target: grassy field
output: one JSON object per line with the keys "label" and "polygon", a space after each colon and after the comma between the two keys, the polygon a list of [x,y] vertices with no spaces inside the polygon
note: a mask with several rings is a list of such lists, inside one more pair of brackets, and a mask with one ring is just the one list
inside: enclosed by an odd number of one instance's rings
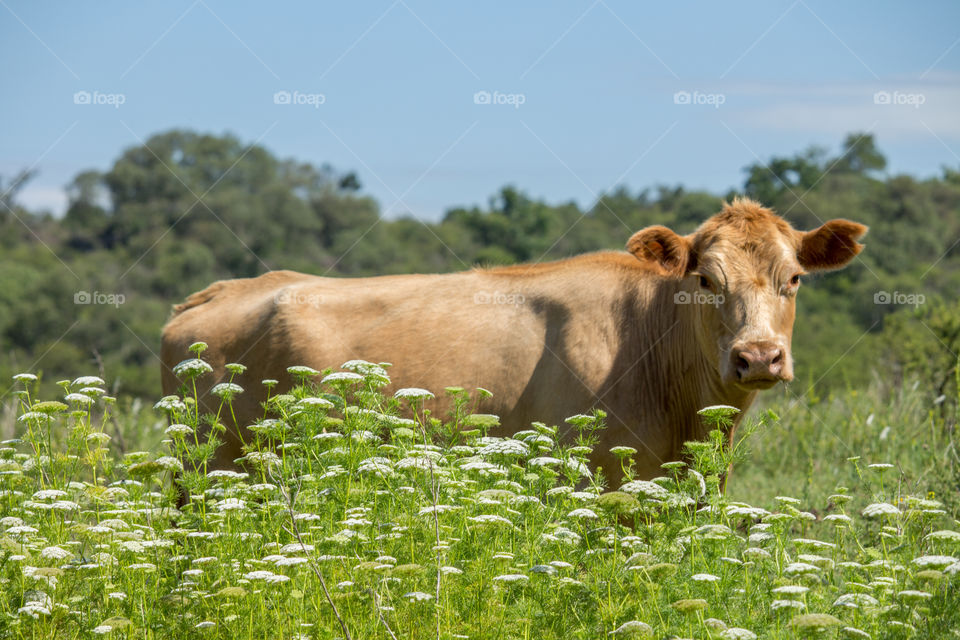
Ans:
{"label": "grassy field", "polygon": [[[603,415],[570,417],[576,440],[558,443],[556,426],[536,423],[507,439],[487,436],[496,417],[470,414],[467,390],[446,389],[459,400],[456,416],[441,422],[419,410],[426,391],[411,389],[384,398],[387,371],[357,360],[330,374],[296,368],[302,385],[269,401],[277,417],[259,424],[248,447],[245,473],[205,470],[214,444],[203,436],[214,417],[198,415],[192,394],[163,398],[153,407],[106,397],[104,381],[91,376],[64,383],[61,398],[34,398],[32,377],[20,376],[14,435],[0,447],[0,637],[235,638],[755,638],[931,638],[960,636],[960,556],[955,435],[946,429],[941,405],[929,403],[921,389],[852,391],[824,399],[775,394],[743,421],[735,448],[724,447],[732,409],[717,406],[700,412],[714,429],[709,442],[691,445],[686,463],[669,463],[653,482],[631,478],[629,446],[618,451],[624,466],[602,486],[583,464]],[[208,367],[199,359],[181,365],[184,376],[203,376]],[[222,416],[241,388],[221,384]],[[173,476],[180,475],[188,498],[179,510]],[[724,493],[719,479],[731,461],[736,465]]]}

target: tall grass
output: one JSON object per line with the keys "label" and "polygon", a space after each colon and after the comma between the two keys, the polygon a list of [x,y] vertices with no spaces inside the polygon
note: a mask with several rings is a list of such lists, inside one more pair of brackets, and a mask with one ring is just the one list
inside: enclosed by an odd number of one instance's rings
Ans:
{"label": "tall grass", "polygon": [[761,409],[772,409],[782,418],[769,429],[760,431],[751,441],[750,460],[739,467],[730,485],[730,497],[767,502],[778,494],[789,493],[801,498],[808,504],[823,504],[837,486],[857,487],[862,485],[865,465],[877,462],[888,462],[896,465],[895,479],[904,493],[927,494],[942,502],[953,517],[960,515],[960,443],[958,440],[956,404],[943,397],[936,398],[918,381],[894,387],[878,381],[864,389],[848,389],[824,398],[809,395],[799,396],[789,391],[764,400]]}
{"label": "tall grass", "polygon": [[[700,413],[712,429],[708,442],[689,445],[687,462],[666,463],[662,477],[649,481],[631,478],[630,447],[618,448],[623,474],[611,474],[615,490],[600,485],[584,464],[604,415],[571,416],[575,441],[558,443],[556,426],[537,423],[510,437],[489,437],[497,417],[471,413],[467,391],[449,388],[458,411],[446,422],[422,410],[426,390],[407,389],[387,398],[381,392],[389,373],[378,365],[353,361],[326,375],[301,366],[291,371],[302,383],[291,392],[270,397],[271,416],[253,426],[240,471],[210,469],[207,463],[239,386],[219,386],[221,418],[199,414],[193,385],[156,403],[156,411],[170,423],[160,449],[115,455],[116,402],[102,391],[104,381],[90,377],[63,383],[63,401],[34,399],[32,377],[22,375],[17,438],[0,447],[0,633],[3,637],[394,638],[572,638],[625,637],[771,638],[820,637],[926,638],[958,633],[960,532],[941,504],[903,479],[895,459],[863,456],[834,478],[821,469],[769,499],[778,464],[771,453],[786,423],[767,413],[748,421],[733,449],[724,444],[735,409],[715,406]],[[800,447],[827,448],[819,439],[791,446],[778,466],[792,472],[804,465]],[[199,345],[194,358],[179,367],[185,377],[207,375]],[[738,462],[725,495],[721,478],[731,461]],[[762,457],[742,463],[753,438]],[[187,499],[178,510],[177,477]],[[758,480],[767,470],[772,487]]]}

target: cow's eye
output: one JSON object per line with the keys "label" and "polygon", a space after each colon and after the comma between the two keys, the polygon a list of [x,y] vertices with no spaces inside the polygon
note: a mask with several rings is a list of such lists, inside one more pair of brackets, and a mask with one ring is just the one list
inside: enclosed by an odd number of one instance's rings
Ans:
{"label": "cow's eye", "polygon": [[796,274],[791,278],[790,282],[790,286],[798,286],[800,283],[800,274]]}
{"label": "cow's eye", "polygon": [[706,289],[710,289],[710,283],[708,278],[700,274],[699,279],[699,283],[702,288]]}

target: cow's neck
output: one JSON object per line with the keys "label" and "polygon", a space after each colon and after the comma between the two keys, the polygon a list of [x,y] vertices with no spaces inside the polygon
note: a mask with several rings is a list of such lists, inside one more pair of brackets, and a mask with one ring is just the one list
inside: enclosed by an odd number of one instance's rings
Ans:
{"label": "cow's neck", "polygon": [[[636,353],[623,361],[639,362],[640,378],[636,387],[638,408],[656,407],[669,415],[669,419],[657,421],[670,430],[669,434],[662,434],[671,444],[673,460],[678,456],[685,441],[704,439],[706,430],[697,411],[704,407],[719,404],[735,406],[745,413],[755,399],[756,393],[723,384],[716,368],[704,354],[696,334],[696,315],[691,305],[675,304],[675,295],[681,291],[682,281],[658,277],[644,283],[649,289],[639,291],[634,325],[637,333],[632,340],[626,341]],[[651,336],[655,342],[651,345]]]}

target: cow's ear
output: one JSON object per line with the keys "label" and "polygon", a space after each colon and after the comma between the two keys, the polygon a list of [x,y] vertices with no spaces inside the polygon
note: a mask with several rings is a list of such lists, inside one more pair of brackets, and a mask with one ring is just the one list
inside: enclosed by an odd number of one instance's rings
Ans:
{"label": "cow's ear", "polygon": [[856,241],[867,232],[868,228],[862,224],[842,219],[835,219],[827,222],[818,228],[801,234],[800,245],[797,257],[802,267],[808,271],[837,269],[843,267],[861,251],[864,246]]}
{"label": "cow's ear", "polygon": [[678,277],[685,275],[691,262],[692,245],[689,239],[679,235],[664,226],[651,226],[635,233],[628,241],[627,250],[634,255],[637,259],[667,275]]}

